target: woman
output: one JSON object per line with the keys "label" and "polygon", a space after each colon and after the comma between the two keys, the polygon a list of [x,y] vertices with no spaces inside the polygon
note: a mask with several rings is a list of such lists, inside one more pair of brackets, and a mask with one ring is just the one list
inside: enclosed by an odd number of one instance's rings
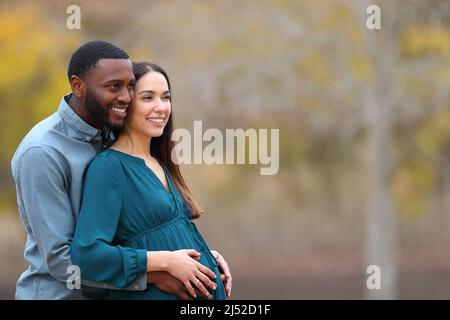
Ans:
{"label": "woman", "polygon": [[[212,255],[207,245],[191,219],[200,217],[203,213],[183,179],[178,166],[171,161],[171,153],[174,145],[170,138],[173,130],[170,89],[170,84],[167,74],[158,66],[150,63],[142,62],[133,64],[136,81],[133,100],[127,111],[127,117],[118,138],[112,146],[101,153],[94,159],[87,171],[83,194],[83,201],[71,250],[73,263],[79,266],[84,279],[100,282],[108,282],[119,288],[124,288],[133,283],[141,272],[166,271],[181,281],[192,296],[199,298],[196,294],[196,289],[207,295],[211,294],[213,299],[225,299],[225,292],[220,276],[216,259]],[[151,285],[143,291],[110,290],[106,297],[111,299],[178,299],[175,295],[164,292]]]}

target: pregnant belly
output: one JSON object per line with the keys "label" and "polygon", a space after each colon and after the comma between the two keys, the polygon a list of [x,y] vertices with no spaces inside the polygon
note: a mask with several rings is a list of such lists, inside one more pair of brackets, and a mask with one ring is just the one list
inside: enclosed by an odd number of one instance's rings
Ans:
{"label": "pregnant belly", "polygon": [[[165,292],[159,289],[154,285],[148,285],[147,289],[143,291],[138,292],[134,292],[130,294],[130,299],[137,300],[177,300],[180,298],[175,295]],[[216,275],[216,279],[210,279],[217,284],[216,290],[212,290],[205,286],[215,300],[220,300],[225,299],[225,292],[222,284],[220,280],[219,281],[220,277],[218,269],[216,265],[211,266],[207,259],[200,259],[199,262],[206,266],[213,271]],[[197,299],[199,300],[204,299],[199,297]],[[202,257],[203,255],[206,253],[202,253]]]}
{"label": "pregnant belly", "polygon": [[[222,284],[220,280],[220,276],[217,262],[210,252],[210,250],[201,235],[198,231],[194,224],[185,218],[178,217],[161,226],[147,230],[138,234],[131,240],[125,244],[125,246],[140,249],[145,249],[149,251],[174,251],[182,249],[194,249],[201,253],[199,261],[201,264],[207,267],[216,274],[216,279],[210,279],[217,284],[217,290],[209,290],[214,299],[225,299],[225,292]],[[175,296],[160,290],[153,285],[149,285],[145,291],[133,292],[128,292],[124,294],[130,299],[153,299],[174,300],[179,298]],[[122,294],[118,292],[112,292],[110,298],[115,299],[119,299],[118,295]]]}

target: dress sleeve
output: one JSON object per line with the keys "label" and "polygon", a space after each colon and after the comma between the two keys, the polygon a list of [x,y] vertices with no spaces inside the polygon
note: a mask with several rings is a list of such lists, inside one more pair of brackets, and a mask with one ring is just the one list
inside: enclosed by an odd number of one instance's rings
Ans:
{"label": "dress sleeve", "polygon": [[126,288],[137,279],[141,273],[146,271],[147,257],[147,250],[142,250],[113,245],[113,240],[116,233],[122,207],[122,199],[121,184],[117,173],[116,166],[112,163],[113,159],[102,155],[96,157],[87,170],[84,186],[82,204],[71,249],[72,262],[81,269],[81,278],[92,281],[109,283],[118,288]]}

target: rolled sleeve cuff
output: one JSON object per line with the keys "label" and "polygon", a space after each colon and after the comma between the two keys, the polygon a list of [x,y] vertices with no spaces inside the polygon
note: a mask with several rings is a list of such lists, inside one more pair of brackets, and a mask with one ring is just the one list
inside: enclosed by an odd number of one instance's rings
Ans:
{"label": "rolled sleeve cuff", "polygon": [[137,250],[137,271],[140,273],[144,272],[145,274],[147,270],[147,251],[145,250]]}

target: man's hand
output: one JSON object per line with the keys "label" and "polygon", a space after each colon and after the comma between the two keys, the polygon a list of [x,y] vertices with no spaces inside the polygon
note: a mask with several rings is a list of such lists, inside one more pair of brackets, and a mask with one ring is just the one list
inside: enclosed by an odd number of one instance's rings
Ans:
{"label": "man's hand", "polygon": [[231,294],[232,284],[232,278],[229,267],[227,263],[223,257],[215,250],[211,250],[211,252],[218,262],[219,266],[220,276],[225,289],[225,291],[227,298],[229,298]]}
{"label": "man's hand", "polygon": [[[170,273],[162,271],[156,271],[147,273],[147,282],[154,285],[159,289],[163,291],[177,296],[184,300],[192,300],[193,298],[189,293],[183,283],[171,275]],[[203,294],[200,290],[196,290],[197,296],[202,296],[203,298],[212,299],[211,295],[208,297]]]}

